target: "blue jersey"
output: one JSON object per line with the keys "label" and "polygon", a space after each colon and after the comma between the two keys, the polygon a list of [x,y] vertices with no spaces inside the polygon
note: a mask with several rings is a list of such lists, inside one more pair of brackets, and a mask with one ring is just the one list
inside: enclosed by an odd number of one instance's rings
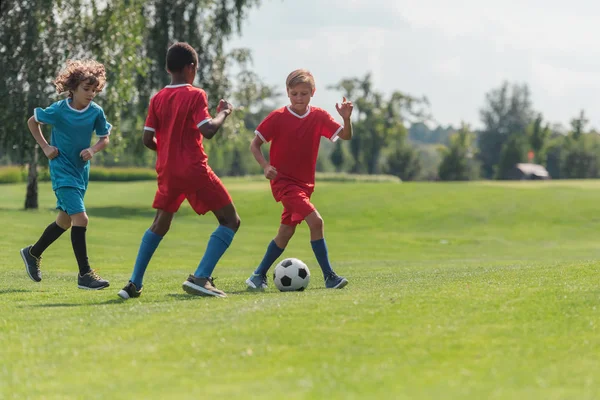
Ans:
{"label": "blue jersey", "polygon": [[104,112],[100,106],[92,101],[85,109],[77,110],[70,105],[72,99],[66,99],[54,103],[45,109],[39,108],[34,109],[34,118],[38,123],[52,125],[51,140],[51,145],[58,148],[59,155],[49,162],[53,190],[63,187],[71,187],[86,190],[88,183],[90,161],[84,161],[80,156],[81,151],[90,147],[93,131],[98,136],[108,136],[112,127],[106,120]]}

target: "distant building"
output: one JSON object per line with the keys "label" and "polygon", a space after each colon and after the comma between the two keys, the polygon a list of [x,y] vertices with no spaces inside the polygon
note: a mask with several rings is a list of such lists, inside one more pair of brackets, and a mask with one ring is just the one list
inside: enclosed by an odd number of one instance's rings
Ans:
{"label": "distant building", "polygon": [[538,164],[526,163],[518,163],[507,173],[507,178],[511,180],[546,180],[551,178],[548,172],[544,166]]}

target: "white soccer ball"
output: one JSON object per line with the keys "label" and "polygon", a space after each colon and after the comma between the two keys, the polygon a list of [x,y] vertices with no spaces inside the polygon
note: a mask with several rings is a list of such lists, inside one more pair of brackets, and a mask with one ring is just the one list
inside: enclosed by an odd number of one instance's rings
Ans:
{"label": "white soccer ball", "polygon": [[289,291],[303,291],[308,287],[310,279],[310,272],[307,266],[301,260],[294,258],[289,258],[281,261],[275,268],[273,276],[273,280],[276,287],[282,292]]}

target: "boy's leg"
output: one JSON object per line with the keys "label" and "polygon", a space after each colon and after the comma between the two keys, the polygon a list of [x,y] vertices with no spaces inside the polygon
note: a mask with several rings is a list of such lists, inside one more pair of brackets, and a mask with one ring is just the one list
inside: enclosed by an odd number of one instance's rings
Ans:
{"label": "boy's leg", "polygon": [[348,281],[344,278],[337,275],[333,270],[329,261],[327,245],[324,236],[324,222],[317,210],[316,210],[304,218],[310,230],[311,246],[324,275],[325,283],[327,288],[342,288],[347,285]]}
{"label": "boy's leg", "polygon": [[144,233],[136,259],[133,272],[130,280],[138,290],[141,290],[143,285],[143,278],[148,265],[155,251],[163,238],[167,234],[174,216],[174,213],[167,212],[162,210],[157,210],[155,218],[150,228]]}
{"label": "boy's leg", "polygon": [[78,265],[79,270],[78,277],[78,289],[99,290],[109,286],[109,282],[103,279],[90,267],[87,253],[86,232],[89,219],[85,212],[81,212],[76,214],[70,215],[72,221],[71,236],[72,246]]}
{"label": "boy's leg", "polygon": [[40,269],[42,253],[70,227],[71,223],[70,218],[64,211],[60,210],[57,216],[56,221],[47,226],[44,232],[35,244],[24,248],[20,252],[28,274],[31,279],[37,282],[41,281],[41,273]]}
{"label": "boy's leg", "polygon": [[226,297],[225,293],[215,287],[212,278],[212,274],[218,262],[231,243],[235,234],[239,228],[241,221],[233,203],[229,204],[213,212],[220,225],[210,236],[205,253],[198,266],[194,274],[189,276],[187,280],[183,283],[183,288],[187,293],[204,296],[209,296]]}
{"label": "boy's leg", "polygon": [[159,187],[155,195],[153,203],[153,208],[158,209],[151,227],[144,234],[139,248],[131,278],[125,287],[118,292],[119,297],[126,299],[139,297],[142,291],[144,274],[155,251],[166,234],[169,230],[175,214],[185,199],[185,194],[177,190],[160,183],[159,179]]}
{"label": "boy's leg", "polygon": [[261,262],[254,272],[246,281],[246,283],[249,289],[266,289],[267,283],[266,274],[272,265],[282,254],[295,232],[297,225],[289,225],[282,223],[276,236],[269,244]]}

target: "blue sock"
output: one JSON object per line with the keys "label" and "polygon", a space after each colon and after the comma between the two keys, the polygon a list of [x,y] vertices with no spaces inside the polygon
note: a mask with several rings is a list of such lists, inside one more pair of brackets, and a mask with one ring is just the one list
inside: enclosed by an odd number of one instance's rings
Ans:
{"label": "blue sock", "polygon": [[312,249],[322,270],[324,277],[326,277],[334,273],[329,261],[328,252],[327,246],[324,238],[317,240],[311,242]]}
{"label": "blue sock", "polygon": [[206,251],[194,275],[197,277],[210,277],[215,268],[217,263],[229,246],[234,238],[235,232],[231,229],[222,225],[221,225],[212,233],[208,242]]}
{"label": "blue sock", "polygon": [[143,236],[136,260],[134,268],[130,281],[133,282],[138,290],[142,288],[143,279],[146,269],[153,254],[160,243],[163,237],[155,233],[148,229]]}
{"label": "blue sock", "polygon": [[272,264],[276,261],[279,256],[283,253],[284,249],[279,248],[273,239],[269,244],[267,248],[266,252],[261,262],[257,268],[253,273],[257,275],[262,275],[266,276],[267,273]]}

